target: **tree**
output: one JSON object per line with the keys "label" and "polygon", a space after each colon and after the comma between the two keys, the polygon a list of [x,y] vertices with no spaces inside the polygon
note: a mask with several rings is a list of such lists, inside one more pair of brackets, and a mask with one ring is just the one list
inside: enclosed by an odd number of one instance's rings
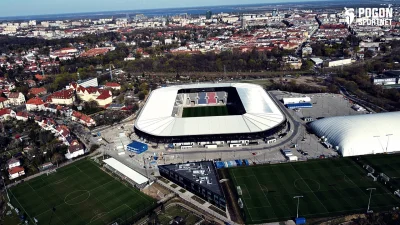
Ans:
{"label": "tree", "polygon": [[90,152],[93,152],[99,148],[100,146],[96,144],[94,144],[90,146]]}
{"label": "tree", "polygon": [[62,154],[58,153],[54,153],[52,157],[51,156],[51,161],[53,164],[57,164],[57,168],[58,166],[58,164],[64,160],[64,156]]}
{"label": "tree", "polygon": [[138,96],[139,98],[139,100],[144,100],[145,98],[145,94],[142,92],[140,92]]}

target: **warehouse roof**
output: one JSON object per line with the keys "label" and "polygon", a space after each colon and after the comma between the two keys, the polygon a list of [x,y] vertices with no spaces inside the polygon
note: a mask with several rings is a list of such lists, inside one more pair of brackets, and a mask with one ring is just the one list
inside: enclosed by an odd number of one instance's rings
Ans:
{"label": "warehouse roof", "polygon": [[391,112],[389,113],[369,114],[349,116],[334,117],[321,119],[314,122],[310,125],[317,136],[327,138],[327,141],[335,147],[338,146],[343,156],[347,156],[371,154],[400,151],[400,112]]}
{"label": "warehouse roof", "polygon": [[148,179],[139,173],[133,170],[120,162],[113,158],[109,158],[107,159],[102,161],[104,162],[108,165],[122,174],[131,180],[138,184],[143,184],[147,182],[148,180]]}

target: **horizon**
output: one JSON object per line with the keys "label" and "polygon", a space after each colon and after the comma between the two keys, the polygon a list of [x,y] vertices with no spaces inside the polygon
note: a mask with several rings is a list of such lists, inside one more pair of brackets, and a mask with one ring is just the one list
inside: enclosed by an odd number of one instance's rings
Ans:
{"label": "horizon", "polygon": [[[121,12],[132,11],[160,10],[171,9],[180,9],[200,7],[237,6],[246,5],[255,5],[282,4],[299,3],[316,2],[331,1],[329,0],[270,0],[266,1],[254,0],[244,3],[240,1],[236,0],[230,1],[226,0],[218,1],[218,3],[214,3],[210,0],[205,1],[204,5],[197,5],[193,4],[183,5],[179,4],[163,5],[159,7],[155,6],[149,7],[143,7],[133,8],[127,9],[122,7],[116,8],[102,8],[96,7],[92,10],[86,7],[82,10],[77,10],[73,11],[69,10],[61,11],[48,11],[52,8],[48,8],[37,13],[27,13],[27,11],[31,12],[33,11],[28,9],[20,10],[13,10],[17,7],[22,7],[20,2],[15,3],[13,0],[5,0],[6,7],[3,6],[0,10],[0,18],[30,17],[31,16],[45,16],[58,15],[71,14],[94,13]],[[48,3],[47,0],[39,0],[41,4]],[[125,2],[128,0],[113,0],[120,2]],[[11,14],[10,12],[14,12],[19,11],[22,13],[15,13]],[[181,2],[181,0],[172,0],[175,2]],[[35,5],[35,8],[40,8],[40,3],[39,6]],[[78,0],[70,0],[73,1],[80,1]],[[159,1],[166,1],[164,0],[156,0]],[[102,1],[108,1],[106,0],[99,0]],[[36,1],[35,4],[39,4]],[[72,5],[70,2],[68,5]],[[208,2],[210,4],[205,4]],[[145,6],[149,4],[144,4]],[[28,8],[30,6],[25,6]],[[9,4],[7,5],[7,1]],[[96,0],[89,0],[94,1]]]}

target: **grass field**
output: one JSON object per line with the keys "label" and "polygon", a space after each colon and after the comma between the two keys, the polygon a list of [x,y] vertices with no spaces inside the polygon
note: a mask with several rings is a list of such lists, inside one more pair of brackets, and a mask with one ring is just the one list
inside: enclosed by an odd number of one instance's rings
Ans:
{"label": "grass field", "polygon": [[195,224],[201,220],[199,217],[183,208],[177,205],[175,206],[167,207],[165,210],[165,212],[161,212],[158,216],[159,220],[162,225],[169,225],[169,222],[175,218],[177,216],[184,218],[184,219],[188,225],[191,224]]}
{"label": "grass field", "polygon": [[206,106],[202,107],[187,107],[183,109],[182,117],[184,118],[187,117],[198,117],[217,116],[222,116],[229,115],[228,110],[226,106]]}
{"label": "grass field", "polygon": [[[41,224],[68,225],[88,224],[95,225],[109,224],[121,218],[134,217],[140,213],[150,209],[154,203],[154,200],[135,189],[127,186],[109,175],[100,169],[94,162],[87,160],[80,160],[80,161],[59,169],[55,173],[48,175],[43,175],[18,185],[10,190],[11,201],[13,205],[26,213],[32,224],[35,217]],[[56,210],[52,217],[52,210],[53,206]]]}
{"label": "grass field", "polygon": [[398,154],[391,154],[389,155],[382,154],[378,155],[375,155],[361,156],[360,159],[363,164],[366,164],[370,166],[375,169],[377,175],[378,174],[383,173],[390,177],[390,181],[391,185],[397,189],[400,188],[400,155]]}
{"label": "grass field", "polygon": [[380,183],[376,182],[366,176],[366,171],[363,171],[361,167],[348,158],[333,160],[319,160],[304,162],[246,167],[238,167],[229,170],[235,186],[240,186],[243,193],[242,198],[244,205],[244,218],[247,223],[260,223],[276,221],[280,221],[296,217],[296,208],[297,200],[292,197],[297,196],[304,196],[300,200],[299,217],[323,217],[358,212],[366,212],[368,201],[369,193],[366,189],[372,187],[377,189],[372,193],[371,204],[371,209],[376,211],[389,209],[393,206],[399,206],[400,201],[391,193],[386,190]]}

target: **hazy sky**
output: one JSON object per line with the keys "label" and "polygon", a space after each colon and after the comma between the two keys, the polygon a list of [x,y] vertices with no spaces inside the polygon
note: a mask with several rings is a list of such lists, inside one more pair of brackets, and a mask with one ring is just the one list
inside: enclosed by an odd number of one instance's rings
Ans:
{"label": "hazy sky", "polygon": [[198,6],[228,5],[241,4],[267,3],[280,2],[298,2],[302,0],[0,0],[0,17],[30,15],[53,14],[67,13],[86,12],[111,11],[120,10],[152,9],[161,8],[175,8]]}

